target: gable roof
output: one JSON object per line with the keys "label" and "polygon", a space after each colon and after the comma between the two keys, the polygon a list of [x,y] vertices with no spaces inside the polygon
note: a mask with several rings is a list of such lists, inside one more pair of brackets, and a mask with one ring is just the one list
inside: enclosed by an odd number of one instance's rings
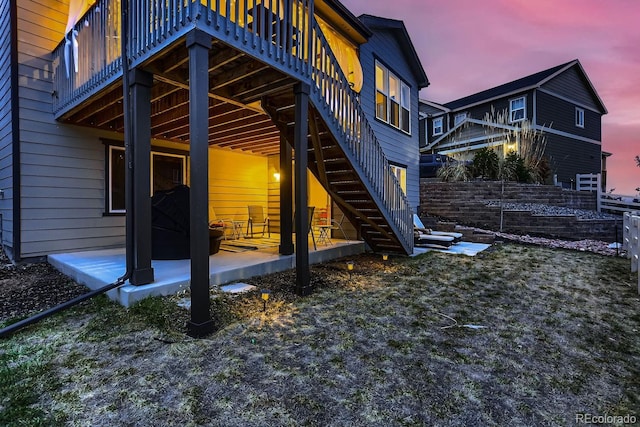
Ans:
{"label": "gable roof", "polygon": [[385,18],[364,14],[357,17],[369,28],[376,28],[390,30],[394,32],[397,40],[406,56],[412,70],[414,71],[419,87],[422,88],[428,87],[430,83],[413,44],[402,20],[398,20]]}
{"label": "gable roof", "polygon": [[450,109],[439,103],[432,101],[423,99],[419,99],[419,109],[420,113],[422,113],[426,116],[438,116],[450,112]]}
{"label": "gable roof", "polygon": [[581,65],[578,59],[571,61],[518,79],[486,90],[443,104],[443,105],[451,110],[455,110],[486,102],[506,96],[515,93],[539,87],[553,78],[573,67],[577,67],[587,86],[596,100],[599,107],[602,113],[606,114],[607,110],[594,88]]}

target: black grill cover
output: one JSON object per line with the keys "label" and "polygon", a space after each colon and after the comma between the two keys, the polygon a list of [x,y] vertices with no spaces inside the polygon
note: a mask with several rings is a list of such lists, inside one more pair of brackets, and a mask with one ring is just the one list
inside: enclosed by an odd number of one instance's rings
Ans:
{"label": "black grill cover", "polygon": [[[181,185],[169,190],[157,191],[152,198],[152,259],[160,260],[181,259],[190,259],[190,217],[189,186]],[[210,254],[218,253],[223,230],[209,229],[210,245]]]}

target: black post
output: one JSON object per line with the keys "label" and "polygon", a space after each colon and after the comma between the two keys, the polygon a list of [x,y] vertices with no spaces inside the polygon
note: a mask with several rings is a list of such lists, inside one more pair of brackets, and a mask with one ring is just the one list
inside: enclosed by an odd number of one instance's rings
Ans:
{"label": "black post", "polygon": [[151,89],[153,81],[152,75],[136,68],[131,70],[129,79],[131,90],[131,110],[133,118],[131,122],[134,149],[133,154],[133,222],[134,226],[133,237],[133,268],[130,282],[135,285],[141,285],[153,282],[154,278],[154,273],[151,263],[151,232],[150,165],[151,141]]}
{"label": "black post", "polygon": [[308,100],[310,89],[309,84],[299,83],[294,87],[295,99],[295,112],[294,139],[295,161],[295,197],[296,213],[295,218],[296,240],[295,246],[296,258],[296,293],[301,296],[305,296],[311,293],[310,281],[308,235],[308,213],[307,209],[308,201],[307,187],[308,143]]}
{"label": "black post", "polygon": [[208,217],[208,112],[209,96],[208,56],[211,45],[211,36],[199,30],[194,30],[187,34],[186,44],[189,51],[189,116],[191,168],[190,173],[190,245],[191,267],[191,318],[188,324],[188,334],[195,337],[201,337],[214,331],[214,324],[210,314],[209,285],[209,240]]}
{"label": "black post", "polygon": [[292,177],[292,156],[291,147],[287,140],[285,135],[281,133],[280,138],[280,236],[281,240],[279,250],[280,254],[285,255],[289,255],[294,253],[294,247],[292,239],[293,227],[293,200]]}

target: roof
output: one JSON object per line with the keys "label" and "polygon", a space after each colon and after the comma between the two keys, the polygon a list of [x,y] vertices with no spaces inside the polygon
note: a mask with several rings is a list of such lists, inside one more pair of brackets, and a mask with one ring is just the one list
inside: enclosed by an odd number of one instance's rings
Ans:
{"label": "roof", "polygon": [[607,110],[587,76],[579,61],[576,59],[571,61],[518,79],[468,96],[443,104],[443,105],[451,110],[455,110],[468,107],[475,104],[482,103],[509,95],[515,93],[539,87],[553,78],[572,67],[577,66],[585,81],[598,103],[603,113],[606,114]]}
{"label": "roof", "polygon": [[432,116],[444,114],[450,112],[450,109],[439,103],[432,101],[423,99],[419,99],[419,111],[428,115]]}
{"label": "roof", "polygon": [[391,30],[395,32],[397,36],[397,40],[406,56],[416,76],[419,87],[422,88],[428,87],[430,83],[410,37],[403,22],[404,21],[378,17],[365,14],[358,17],[368,28],[375,28]]}

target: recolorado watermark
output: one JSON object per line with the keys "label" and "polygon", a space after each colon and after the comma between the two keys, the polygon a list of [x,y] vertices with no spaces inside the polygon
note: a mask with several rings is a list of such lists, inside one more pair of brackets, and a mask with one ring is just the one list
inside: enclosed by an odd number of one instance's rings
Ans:
{"label": "recolorado watermark", "polygon": [[585,424],[615,424],[619,425],[630,424],[636,424],[637,420],[637,417],[629,414],[625,415],[610,415],[606,414],[602,415],[598,415],[586,413],[575,413],[575,422]]}

